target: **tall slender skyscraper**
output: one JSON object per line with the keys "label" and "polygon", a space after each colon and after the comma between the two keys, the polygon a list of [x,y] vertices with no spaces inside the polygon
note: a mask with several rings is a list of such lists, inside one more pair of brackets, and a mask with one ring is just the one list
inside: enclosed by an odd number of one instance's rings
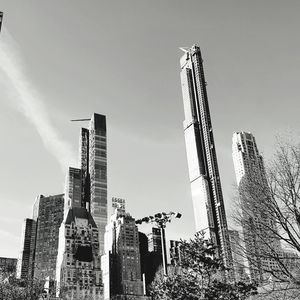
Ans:
{"label": "tall slender skyscraper", "polygon": [[[104,246],[104,239],[105,227],[107,223],[107,152],[106,129],[106,116],[94,113],[90,120],[88,128],[81,128],[79,147],[79,160],[81,176],[81,202],[80,206],[86,208],[91,214],[96,224],[99,231],[99,248],[100,254],[103,254]],[[80,119],[74,121],[86,121],[90,119]]]}
{"label": "tall slender skyscraper", "polygon": [[82,189],[81,194],[82,202],[82,206],[88,209],[89,211],[90,205],[90,184],[89,163],[89,130],[85,128],[81,128],[80,140],[79,145],[80,146],[79,153],[79,162],[81,170],[82,182]]}
{"label": "tall slender skyscraper", "polygon": [[99,230],[99,246],[100,254],[103,254],[104,246],[104,239],[105,229],[107,222],[107,152],[106,129],[106,116],[94,113],[90,122],[89,129],[89,163],[90,185],[90,211]]}
{"label": "tall slender skyscraper", "polygon": [[181,79],[184,107],[185,118],[184,123],[184,130],[190,181],[191,185],[196,227],[197,231],[204,230],[206,238],[211,239],[220,248],[224,263],[228,267],[232,266],[232,256],[230,248],[226,217],[216,153],[206,88],[206,84],[200,48],[195,45],[188,49],[182,49],[185,53],[180,60],[181,70]]}
{"label": "tall slender skyscraper", "polygon": [[272,214],[268,211],[268,207],[264,205],[268,202],[269,192],[268,184],[262,156],[259,153],[255,138],[250,132],[234,132],[232,142],[232,153],[236,177],[242,208],[242,216],[243,238],[245,245],[246,254],[247,258],[246,263],[247,270],[252,280],[262,280],[264,271],[270,269],[269,266],[274,267],[276,263],[271,258],[270,249],[276,250],[279,254],[281,250],[280,242],[275,233],[277,232],[276,223]]}

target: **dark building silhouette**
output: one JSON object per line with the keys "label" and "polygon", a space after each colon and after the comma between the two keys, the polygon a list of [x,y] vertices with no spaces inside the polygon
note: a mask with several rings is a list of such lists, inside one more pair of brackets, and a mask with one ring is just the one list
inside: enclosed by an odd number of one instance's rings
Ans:
{"label": "dark building silhouette", "polygon": [[148,247],[148,240],[147,235],[141,232],[139,232],[139,244],[140,254],[141,268],[142,280],[143,278],[143,273],[145,277],[148,272],[147,268],[148,266],[147,262],[148,256],[148,252],[149,254]]}
{"label": "dark building silhouette", "polygon": [[22,230],[21,245],[21,249],[20,256],[18,260],[17,269],[17,278],[23,279],[26,280],[31,280],[33,277],[33,268],[35,248],[36,225],[36,221],[32,219],[28,218],[27,217],[24,221]]}
{"label": "dark building silhouette", "polygon": [[147,295],[149,286],[153,281],[155,277],[156,272],[160,270],[162,267],[163,258],[162,260],[162,249],[161,236],[160,229],[153,227],[150,233],[146,235],[145,233],[139,232],[139,242],[141,262],[141,270],[142,278],[145,282],[146,289]]}

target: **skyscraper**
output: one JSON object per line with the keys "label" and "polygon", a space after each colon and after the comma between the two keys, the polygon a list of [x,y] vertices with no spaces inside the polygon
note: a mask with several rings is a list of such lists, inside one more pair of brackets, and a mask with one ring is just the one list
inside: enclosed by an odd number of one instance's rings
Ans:
{"label": "skyscraper", "polygon": [[79,169],[71,167],[69,167],[68,172],[66,177],[65,190],[65,198],[64,209],[64,213],[67,214],[69,208],[72,207],[83,207],[84,205],[82,202],[82,171]]}
{"label": "skyscraper", "polygon": [[[162,245],[161,232],[160,228],[152,227],[151,232],[147,235],[148,239],[148,249],[150,252],[154,252],[159,253],[162,258]],[[165,244],[165,241],[164,242]]]}
{"label": "skyscraper", "polygon": [[82,186],[81,197],[82,206],[90,210],[90,184],[89,163],[89,130],[85,128],[81,128],[81,131],[79,145],[79,163],[81,170],[82,183],[81,186]]}
{"label": "skyscraper", "polygon": [[37,225],[36,236],[34,266],[34,277],[44,280],[49,276],[49,280],[53,282],[55,280],[56,266],[56,262],[58,250],[59,230],[61,224],[63,220],[64,208],[64,194],[58,194],[60,195],[46,196],[40,195],[37,199],[34,207],[38,207]]}
{"label": "skyscraper", "polygon": [[104,248],[104,239],[105,227],[107,223],[107,152],[106,129],[106,116],[94,113],[90,122],[89,129],[89,162],[90,184],[90,211],[94,219],[99,231],[99,240],[100,252],[102,255]]}
{"label": "skyscraper", "polygon": [[104,299],[149,299],[143,296],[143,284],[141,278],[141,271],[140,250],[138,229],[135,223],[135,219],[130,214],[125,212],[125,203],[121,202],[123,207],[116,208],[114,213],[111,217],[110,221],[106,227],[105,242],[105,255],[102,256],[102,267],[104,287]]}
{"label": "skyscraper", "polygon": [[204,230],[206,238],[211,239],[214,243],[220,247],[224,263],[227,267],[232,266],[232,258],[229,241],[226,217],[221,185],[214,140],[205,81],[201,52],[199,47],[195,45],[188,49],[182,49],[185,53],[180,60],[181,70],[181,79],[185,118],[184,123],[183,121],[190,182],[191,186],[196,228],[197,231]]}
{"label": "skyscraper", "polygon": [[255,138],[251,133],[247,132],[234,132],[232,140],[232,153],[235,172],[237,184],[240,185],[242,178],[249,176],[251,172],[255,172],[257,174],[265,181],[266,179],[262,156],[259,154]]}
{"label": "skyscraper", "polygon": [[90,120],[88,128],[81,128],[80,138],[79,155],[79,160],[81,172],[81,207],[86,207],[93,217],[99,231],[99,250],[102,255],[104,247],[104,239],[105,227],[107,223],[107,153],[106,130],[106,116],[94,113]]}
{"label": "skyscraper", "polygon": [[247,270],[252,280],[257,280],[261,281],[263,278],[263,270],[269,269],[269,266],[276,268],[275,264],[268,254],[271,248],[281,252],[281,247],[280,242],[275,233],[277,229],[271,213],[266,210],[264,203],[267,203],[269,195],[269,190],[262,156],[259,153],[255,138],[251,133],[245,132],[236,132],[233,134],[232,153],[236,177],[242,208],[242,214],[243,240],[245,244],[246,255],[247,257],[246,264]]}
{"label": "skyscraper", "polygon": [[21,246],[21,250],[17,265],[17,278],[20,278],[26,280],[31,280],[33,277],[33,271],[34,255],[35,247],[36,225],[36,221],[32,219],[28,218],[27,217],[24,221],[22,229]]}

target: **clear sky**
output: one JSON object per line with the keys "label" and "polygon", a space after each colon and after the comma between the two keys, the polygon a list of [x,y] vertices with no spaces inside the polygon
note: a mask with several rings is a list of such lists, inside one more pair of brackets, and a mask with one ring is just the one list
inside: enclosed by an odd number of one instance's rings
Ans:
{"label": "clear sky", "polygon": [[43,1],[37,0],[0,0],[0,10],[4,12],[4,27],[0,36],[0,132],[1,136],[0,159],[0,241],[0,256],[17,257],[20,249],[20,237],[23,219],[31,216],[31,208],[37,194],[51,195],[63,192],[66,165],[75,163],[78,156],[79,124],[71,123],[69,119],[90,117],[94,111],[107,116],[108,136],[108,181],[109,197],[116,196],[126,198],[128,211],[138,218],[161,211],[180,211],[184,216],[167,227],[168,238],[190,237],[194,232],[194,225],[183,132],[183,108],[179,72],[179,59],[182,53],[178,48],[196,43],[202,48],[210,107],[226,208],[229,216],[232,186],[235,181],[231,152],[231,138],[234,131],[250,131],[255,135],[259,149],[266,157],[270,156],[276,135],[292,128],[298,130],[300,124],[299,111],[300,69],[299,1],[204,1],[172,0],[156,1],[128,0],[124,1],[78,0]]}

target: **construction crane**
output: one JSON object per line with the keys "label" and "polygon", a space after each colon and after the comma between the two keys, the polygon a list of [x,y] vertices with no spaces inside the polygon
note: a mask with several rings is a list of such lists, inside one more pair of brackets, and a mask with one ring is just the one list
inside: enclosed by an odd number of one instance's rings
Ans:
{"label": "construction crane", "polygon": [[1,31],[2,24],[3,16],[3,12],[0,12],[0,33]]}
{"label": "construction crane", "polygon": [[69,120],[72,122],[80,122],[89,121],[92,119],[90,118],[86,118],[82,119],[75,119]]}

